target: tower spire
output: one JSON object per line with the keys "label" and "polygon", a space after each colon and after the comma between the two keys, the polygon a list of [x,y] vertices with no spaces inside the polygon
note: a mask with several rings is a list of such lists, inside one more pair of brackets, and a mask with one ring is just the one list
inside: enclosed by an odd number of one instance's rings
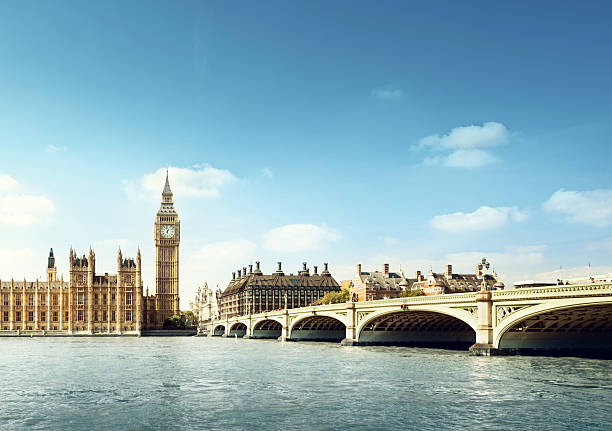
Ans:
{"label": "tower spire", "polygon": [[172,195],[172,192],[169,183],[169,178],[168,173],[169,175],[169,170],[167,167],[166,172],[166,176],[164,188],[162,194],[163,196],[168,195]]}

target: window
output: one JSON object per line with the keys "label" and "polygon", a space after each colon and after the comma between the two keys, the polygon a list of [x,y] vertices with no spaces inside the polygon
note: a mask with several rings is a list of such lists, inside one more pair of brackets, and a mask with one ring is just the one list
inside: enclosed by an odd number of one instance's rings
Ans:
{"label": "window", "polygon": [[45,294],[41,294],[40,297],[40,304],[43,306],[47,305],[46,304],[46,296]]}
{"label": "window", "polygon": [[33,311],[29,311],[28,314],[28,321],[30,322],[34,321],[34,313]]}
{"label": "window", "polygon": [[55,311],[53,313],[53,321],[56,322],[58,321],[58,313],[59,312]]}
{"label": "window", "polygon": [[28,294],[28,306],[33,306],[34,304],[34,296],[30,294],[29,296]]}
{"label": "window", "polygon": [[69,313],[67,310],[65,313],[65,321],[69,321]]}
{"label": "window", "polygon": [[84,321],[84,310],[77,310],[77,321]]}
{"label": "window", "polygon": [[103,301],[103,305],[107,305],[107,295],[105,294],[104,293],[102,297]]}
{"label": "window", "polygon": [[132,319],[132,310],[126,310],[125,313],[125,320],[127,321],[131,321]]}
{"label": "window", "polygon": [[4,311],[3,316],[3,321],[7,322],[8,320],[9,322],[9,313],[8,311]]}
{"label": "window", "polygon": [[108,311],[104,310],[102,312],[102,319],[103,321],[107,321],[107,312]]}
{"label": "window", "polygon": [[115,305],[115,299],[116,301],[115,294],[113,294],[112,293],[111,298],[112,305]]}
{"label": "window", "polygon": [[58,295],[56,294],[54,295],[53,296],[53,305],[56,306],[58,305]]}
{"label": "window", "polygon": [[125,297],[126,305],[132,305],[132,294],[128,293]]}
{"label": "window", "polygon": [[98,312],[96,309],[93,313],[93,320],[94,322],[98,321]]}
{"label": "window", "polygon": [[94,296],[94,305],[98,305],[98,296],[100,295],[96,294]]}
{"label": "window", "polygon": [[15,305],[20,306],[21,304],[21,294],[16,294],[15,297]]}
{"label": "window", "polygon": [[10,299],[8,294],[4,294],[3,297],[3,305],[8,306],[9,304],[9,299]]}
{"label": "window", "polygon": [[116,318],[116,314],[115,310],[112,310],[111,315],[111,321],[114,322],[115,322]]}
{"label": "window", "polygon": [[43,322],[47,321],[46,320],[46,312],[43,311],[42,313],[41,311],[40,318],[41,316],[40,320]]}
{"label": "window", "polygon": [[84,305],[84,293],[79,292],[77,295],[77,305]]}

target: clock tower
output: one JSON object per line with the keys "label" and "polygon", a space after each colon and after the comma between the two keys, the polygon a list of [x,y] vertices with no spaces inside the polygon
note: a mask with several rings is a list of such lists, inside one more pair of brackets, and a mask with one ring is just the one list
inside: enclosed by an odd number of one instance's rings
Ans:
{"label": "clock tower", "polygon": [[179,314],[179,253],[180,231],[180,222],[173,203],[173,195],[169,184],[167,171],[161,204],[156,216],[154,227],[154,235],[156,254],[156,319],[157,325],[161,327],[166,318]]}

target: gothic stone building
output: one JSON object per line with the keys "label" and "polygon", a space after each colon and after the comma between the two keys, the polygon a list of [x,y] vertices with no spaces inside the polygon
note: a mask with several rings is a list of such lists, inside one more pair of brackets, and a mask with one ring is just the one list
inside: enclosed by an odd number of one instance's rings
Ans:
{"label": "gothic stone building", "polygon": [[120,249],[117,255],[117,274],[96,274],[96,255],[90,247],[88,255],[79,256],[71,247],[69,254],[69,280],[58,279],[53,250],[49,254],[46,271],[46,281],[0,281],[0,331],[21,331],[36,330],[91,334],[104,333],[139,335],[143,329],[161,329],[165,319],[179,312],[178,272],[180,224],[174,205],[167,175],[161,205],[156,217],[154,228],[154,237],[156,248],[156,295],[144,295],[141,273],[141,255],[139,249],[135,258],[124,258]]}
{"label": "gothic stone building", "polygon": [[219,295],[218,304],[220,318],[225,318],[286,308],[294,308],[307,306],[318,299],[323,297],[326,292],[340,292],[340,286],[330,273],[326,262],[323,271],[320,275],[316,265],[312,275],[305,262],[297,275],[285,275],[279,261],[277,271],[269,275],[264,275],[260,268],[260,263],[256,261],[256,267],[253,271],[253,265],[249,265],[249,270],[245,267],[232,274],[232,279],[223,293]]}

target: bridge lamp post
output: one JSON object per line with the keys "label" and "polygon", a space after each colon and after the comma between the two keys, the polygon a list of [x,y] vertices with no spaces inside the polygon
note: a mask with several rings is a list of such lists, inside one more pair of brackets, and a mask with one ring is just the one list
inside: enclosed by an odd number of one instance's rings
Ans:
{"label": "bridge lamp post", "polygon": [[482,278],[481,291],[485,291],[489,289],[487,289],[486,278],[486,274],[490,266],[490,263],[483,257],[480,264],[478,266],[479,271],[482,273]]}

